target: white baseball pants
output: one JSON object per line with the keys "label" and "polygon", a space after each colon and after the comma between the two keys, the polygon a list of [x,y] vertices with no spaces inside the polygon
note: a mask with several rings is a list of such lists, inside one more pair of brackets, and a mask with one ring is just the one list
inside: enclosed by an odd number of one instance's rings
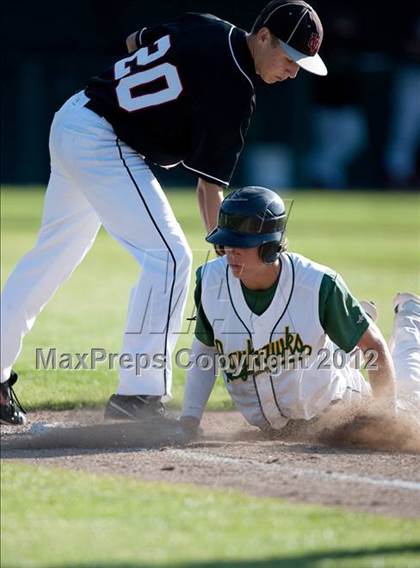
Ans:
{"label": "white baseball pants", "polygon": [[[2,342],[1,381],[8,380],[11,369],[21,350],[23,337],[32,327],[37,316],[58,288],[71,274],[91,248],[101,224],[125,248],[132,254],[142,268],[140,279],[131,292],[122,352],[135,359],[136,354],[158,355],[167,364],[142,369],[140,374],[136,374],[136,368],[120,369],[120,378],[117,393],[125,395],[171,395],[171,356],[180,330],[189,284],[191,265],[191,252],[181,228],[160,185],[140,155],[118,139],[108,121],[83,106],[88,100],[82,92],[68,100],[54,117],[50,137],[51,174],[45,198],[45,205],[41,227],[35,247],[20,260],[6,283],[2,296]],[[119,270],[115,265],[109,270]]]}
{"label": "white baseball pants", "polygon": [[420,413],[420,303],[414,300],[410,300],[401,305],[399,312],[395,314],[393,333],[390,342],[390,347],[396,372],[397,396],[400,406],[409,410],[416,409]]}

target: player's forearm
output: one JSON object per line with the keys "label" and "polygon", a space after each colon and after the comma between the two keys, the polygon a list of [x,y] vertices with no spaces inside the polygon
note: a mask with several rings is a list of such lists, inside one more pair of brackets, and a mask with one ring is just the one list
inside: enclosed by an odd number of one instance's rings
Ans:
{"label": "player's forearm", "polygon": [[182,417],[194,417],[199,423],[214,385],[216,376],[216,370],[214,366],[207,370],[208,365],[200,365],[200,356],[201,362],[206,363],[204,355],[214,361],[216,352],[214,348],[203,344],[195,338],[194,339],[191,349],[191,360],[192,366],[187,372]]}
{"label": "player's forearm", "polygon": [[377,361],[368,372],[369,381],[371,385],[373,393],[376,399],[392,406],[395,404],[396,391],[395,384],[395,370],[391,356],[387,347],[378,345],[375,350],[377,354]]}
{"label": "player's forearm", "polygon": [[221,203],[223,199],[223,188],[215,184],[212,184],[200,178],[197,185],[197,196],[201,217],[207,232],[210,232],[217,224],[218,214]]}
{"label": "player's forearm", "polygon": [[371,324],[359,343],[358,344],[359,348],[365,353],[369,353],[369,360],[372,354],[374,357],[368,366],[368,374],[369,380],[375,399],[392,407],[395,405],[396,390],[395,381],[395,371],[392,357],[384,338],[376,325]]}

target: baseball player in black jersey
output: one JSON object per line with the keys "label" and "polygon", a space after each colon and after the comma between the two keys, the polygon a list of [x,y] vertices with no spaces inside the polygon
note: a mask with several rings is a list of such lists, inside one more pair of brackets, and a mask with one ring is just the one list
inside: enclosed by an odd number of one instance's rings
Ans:
{"label": "baseball player in black jersey", "polygon": [[71,97],[55,115],[50,136],[51,175],[46,195],[42,224],[36,245],[18,264],[8,279],[3,292],[1,386],[1,421],[13,424],[22,424],[26,417],[14,397],[12,385],[17,377],[12,367],[20,352],[23,338],[44,306],[82,260],[92,245],[101,224],[142,266],[141,278],[132,290],[122,351],[135,359],[136,354],[159,354],[165,363],[161,368],[144,368],[139,376],[134,366],[120,369],[117,393],[111,397],[106,410],[107,418],[135,419],[162,411],[162,402],[171,394],[171,357],[181,324],[190,279],[191,251],[162,189],[148,166],[149,161],[164,167],[181,166],[198,177],[197,194],[201,215],[207,232],[216,225],[218,209],[237,162],[255,105],[255,83],[258,76],[268,84],[296,77],[299,67],[323,76],[327,71],[318,53],[323,34],[322,25],[315,11],[302,0],[274,0],[265,7],[248,33],[214,16],[189,13],[174,21],[151,28],[142,28],[127,38],[129,56],[116,62],[109,70],[90,80],[85,90]]}

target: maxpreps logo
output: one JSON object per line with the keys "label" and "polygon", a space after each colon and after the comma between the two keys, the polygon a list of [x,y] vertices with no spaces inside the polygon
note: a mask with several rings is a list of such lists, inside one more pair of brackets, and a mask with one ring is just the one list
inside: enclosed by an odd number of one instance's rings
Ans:
{"label": "maxpreps logo", "polygon": [[246,340],[246,349],[243,351],[238,351],[226,354],[224,351],[223,344],[219,339],[215,339],[215,344],[218,355],[219,366],[224,372],[228,381],[233,381],[239,379],[245,381],[251,376],[255,376],[266,372],[270,374],[278,374],[283,371],[295,369],[302,365],[312,353],[312,347],[304,343],[299,333],[290,332],[289,327],[286,327],[284,332],[280,338],[275,341],[270,342],[255,351],[250,340]]}

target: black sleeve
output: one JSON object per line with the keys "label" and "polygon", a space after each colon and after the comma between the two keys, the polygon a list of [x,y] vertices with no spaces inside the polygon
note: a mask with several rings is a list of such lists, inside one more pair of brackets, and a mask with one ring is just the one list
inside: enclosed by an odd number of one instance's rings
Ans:
{"label": "black sleeve", "polygon": [[217,116],[210,120],[208,119],[200,125],[198,116],[195,122],[196,130],[193,136],[194,141],[193,145],[194,149],[193,153],[181,163],[184,167],[196,173],[200,177],[211,183],[215,183],[224,187],[228,187],[244,145],[244,140],[249,126],[251,114],[234,117],[226,117],[226,111]]}
{"label": "black sleeve", "polygon": [[139,29],[136,34],[135,38],[137,49],[141,47],[149,44],[154,42],[162,36],[167,34],[168,32],[164,25],[156,25],[158,26],[144,27]]}
{"label": "black sleeve", "polygon": [[142,37],[147,28],[145,27],[143,27],[136,32],[135,38],[136,48],[138,49],[143,45],[142,41],[143,41]]}
{"label": "black sleeve", "polygon": [[153,26],[148,26],[140,28],[137,33],[135,38],[136,40],[137,50],[141,47],[149,44],[154,42],[158,39],[163,36],[171,33],[171,27],[175,23],[185,23],[192,20],[197,20],[197,16],[200,16],[199,21],[203,15],[199,14],[187,13],[176,18],[170,22],[160,24]]}

